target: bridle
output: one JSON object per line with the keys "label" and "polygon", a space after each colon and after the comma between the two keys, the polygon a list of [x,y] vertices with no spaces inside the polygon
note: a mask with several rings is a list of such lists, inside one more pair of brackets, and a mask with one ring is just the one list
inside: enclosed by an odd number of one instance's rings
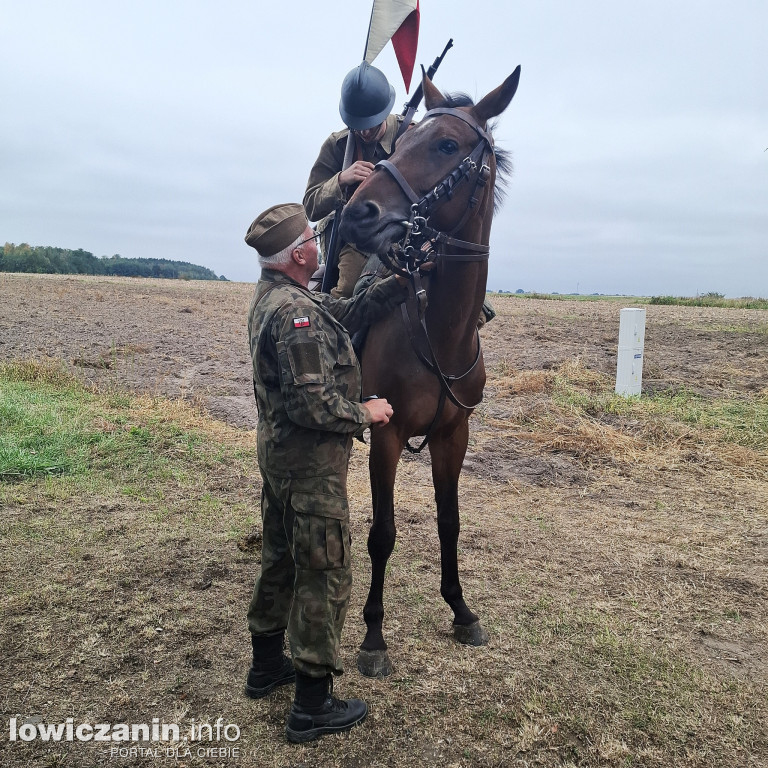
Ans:
{"label": "bridle", "polygon": [[[421,122],[440,115],[447,115],[461,120],[475,131],[478,141],[472,151],[429,192],[421,197],[417,195],[396,166],[388,160],[379,161],[376,167],[388,172],[411,204],[409,220],[402,222],[406,229],[406,236],[392,246],[385,257],[390,267],[398,274],[410,274],[428,261],[435,261],[440,258],[462,261],[481,261],[489,259],[489,246],[458,239],[452,236],[461,229],[482,199],[491,172],[490,159],[493,154],[494,143],[491,135],[476,123],[468,113],[456,108],[445,107],[428,110]],[[429,226],[429,220],[436,209],[453,198],[456,186],[474,178],[475,185],[463,216],[450,232],[441,231]],[[446,247],[458,248],[470,252],[446,253]]]}
{"label": "bridle", "polygon": [[[491,174],[490,160],[494,150],[494,143],[491,135],[476,123],[469,114],[456,108],[445,107],[428,110],[421,122],[440,115],[447,115],[461,120],[475,130],[478,140],[472,151],[428,193],[419,197],[395,165],[386,159],[376,164],[392,177],[411,204],[409,220],[405,221],[406,233],[403,239],[391,247],[383,259],[392,271],[409,278],[413,294],[417,318],[412,318],[408,311],[409,300],[401,305],[403,318],[414,351],[422,362],[439,380],[441,391],[436,413],[420,445],[414,447],[406,441],[406,448],[412,453],[419,453],[426,445],[432,431],[440,419],[446,399],[462,410],[473,410],[479,403],[467,405],[460,401],[452,391],[453,384],[469,375],[476,368],[481,356],[479,334],[477,334],[477,354],[469,369],[459,375],[446,375],[440,367],[430,341],[425,319],[427,296],[421,280],[421,270],[427,263],[442,260],[470,262],[489,260],[489,245],[459,239],[454,236],[465,224],[486,193],[486,186]],[[458,223],[448,232],[430,227],[430,218],[439,207],[452,199],[458,185],[474,180],[474,185],[467,208]],[[424,345],[427,350],[426,354],[421,350]]]}

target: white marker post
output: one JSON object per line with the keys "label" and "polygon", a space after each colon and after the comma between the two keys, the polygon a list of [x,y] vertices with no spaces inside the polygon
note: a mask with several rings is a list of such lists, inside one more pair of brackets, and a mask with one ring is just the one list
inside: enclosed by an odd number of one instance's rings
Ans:
{"label": "white marker post", "polygon": [[625,396],[639,395],[641,392],[645,326],[645,309],[625,308],[620,311],[620,323],[616,383],[615,389],[616,393]]}

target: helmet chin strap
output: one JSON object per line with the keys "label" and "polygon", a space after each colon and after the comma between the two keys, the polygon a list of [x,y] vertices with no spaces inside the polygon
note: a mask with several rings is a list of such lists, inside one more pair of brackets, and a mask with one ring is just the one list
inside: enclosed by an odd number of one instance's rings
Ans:
{"label": "helmet chin strap", "polygon": [[377,142],[382,138],[386,131],[386,119],[377,126],[376,133],[372,138],[367,139],[362,135],[373,129],[367,129],[363,130],[353,129],[353,131],[358,138],[364,143],[369,145]]}

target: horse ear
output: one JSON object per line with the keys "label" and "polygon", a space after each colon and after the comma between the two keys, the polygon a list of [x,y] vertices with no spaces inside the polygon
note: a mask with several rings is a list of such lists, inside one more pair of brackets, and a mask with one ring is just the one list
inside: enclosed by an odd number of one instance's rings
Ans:
{"label": "horse ear", "polygon": [[422,64],[422,86],[425,102],[425,106],[427,111],[442,105],[445,101],[445,98],[442,93],[432,82],[427,76]]}
{"label": "horse ear", "polygon": [[512,74],[498,87],[485,96],[479,103],[472,108],[472,112],[479,124],[484,125],[488,120],[501,114],[508,106],[515,94],[519,83],[521,68],[519,64]]}

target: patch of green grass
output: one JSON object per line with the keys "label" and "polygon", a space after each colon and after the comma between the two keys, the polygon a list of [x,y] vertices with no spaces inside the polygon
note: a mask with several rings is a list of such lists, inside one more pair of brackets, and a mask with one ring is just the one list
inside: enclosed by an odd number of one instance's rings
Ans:
{"label": "patch of green grass", "polygon": [[634,304],[646,304],[650,303],[650,297],[618,295],[588,294],[573,294],[543,293],[535,292],[513,293],[498,293],[493,295],[501,297],[507,297],[521,299],[532,299],[558,301],[577,301],[590,302],[599,301],[630,302]]}
{"label": "patch of green grass", "polygon": [[749,297],[727,299],[721,294],[714,292],[710,292],[699,296],[693,297],[655,296],[647,302],[653,305],[664,305],[710,307],[744,309],[768,309],[768,299]]}
{"label": "patch of green grass", "polygon": [[721,294],[712,292],[693,297],[657,296],[650,297],[641,296],[590,294],[576,294],[544,293],[532,291],[520,293],[490,293],[501,298],[531,299],[555,301],[580,301],[584,302],[607,301],[640,304],[723,308],[746,309],[768,309],[768,299],[749,297],[727,299]]}
{"label": "patch of green grass", "polygon": [[[247,452],[209,443],[197,429],[179,425],[171,420],[160,402],[141,401],[122,394],[93,392],[62,370],[47,364],[18,363],[0,366],[0,481],[21,481],[37,477],[70,476],[116,481],[126,495],[146,500],[148,486],[154,482],[168,480],[184,483],[209,467],[224,463],[248,461]],[[213,514],[219,505],[209,496],[201,505]]]}
{"label": "patch of green grass", "polygon": [[552,397],[555,404],[564,409],[594,418],[609,414],[644,423],[662,420],[679,425],[714,432],[718,440],[762,451],[768,450],[768,400],[763,397],[749,398],[724,396],[720,398],[706,398],[684,387],[627,398],[614,393],[612,377],[576,366],[559,371],[555,377]]}
{"label": "patch of green grass", "polygon": [[82,472],[86,467],[93,448],[104,438],[92,427],[89,411],[90,395],[70,383],[65,389],[58,389],[54,384],[11,380],[4,375],[0,379],[0,479],[6,480],[43,475],[50,475]]}

